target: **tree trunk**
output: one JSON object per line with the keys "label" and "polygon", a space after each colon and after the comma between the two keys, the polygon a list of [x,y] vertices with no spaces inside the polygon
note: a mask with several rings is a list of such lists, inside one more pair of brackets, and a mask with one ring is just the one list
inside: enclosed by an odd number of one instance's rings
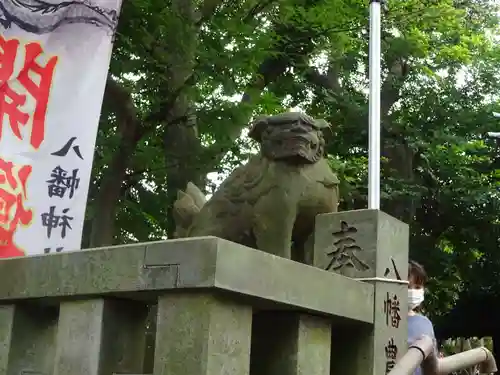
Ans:
{"label": "tree trunk", "polygon": [[[385,166],[385,173],[389,176],[401,180],[405,183],[411,184],[414,180],[414,175],[413,162],[414,154],[412,150],[403,143],[397,144],[390,144],[393,142],[384,142],[382,149],[382,155],[388,158],[388,162]],[[415,199],[410,198],[406,195],[396,197],[392,197],[382,202],[384,210],[391,215],[410,225],[415,214]]]}
{"label": "tree trunk", "polygon": [[122,184],[126,174],[126,170],[129,164],[138,142],[142,136],[143,129],[141,128],[137,118],[135,106],[129,93],[124,90],[119,84],[111,79],[108,79],[106,88],[104,101],[114,105],[114,112],[117,118],[117,125],[121,139],[118,148],[115,152],[108,168],[104,173],[95,201],[96,212],[92,220],[90,238],[90,247],[95,247],[113,245],[115,232],[115,222],[116,208],[122,193]]}
{"label": "tree trunk", "polygon": [[90,245],[92,247],[106,246],[113,245],[115,232],[115,223],[116,207],[120,199],[121,190],[121,186],[126,174],[126,169],[129,163],[131,155],[135,149],[136,143],[129,139],[123,139],[109,166],[108,170],[104,173],[98,195],[95,201],[96,210],[96,214],[93,219],[91,232]]}
{"label": "tree trunk", "polygon": [[[178,190],[184,190],[189,180],[198,185],[200,189],[204,190],[205,171],[200,170],[201,160],[203,148],[197,136],[196,120],[191,114],[191,99],[192,85],[187,83],[193,73],[197,49],[198,29],[197,25],[196,8],[193,0],[172,0],[170,10],[171,15],[166,35],[177,35],[165,45],[166,67],[166,74],[169,79],[167,97],[175,98],[165,114],[165,128],[163,138],[166,164],[167,180],[167,218],[171,220],[173,206]],[[175,228],[173,221],[167,219],[167,236],[171,237]]]}

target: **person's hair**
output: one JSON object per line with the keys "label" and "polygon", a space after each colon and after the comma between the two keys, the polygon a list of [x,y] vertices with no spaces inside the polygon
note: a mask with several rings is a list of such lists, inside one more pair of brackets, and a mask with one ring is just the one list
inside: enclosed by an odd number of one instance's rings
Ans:
{"label": "person's hair", "polygon": [[425,285],[428,279],[427,273],[422,265],[412,260],[410,260],[408,264],[408,278],[412,277],[417,285]]}

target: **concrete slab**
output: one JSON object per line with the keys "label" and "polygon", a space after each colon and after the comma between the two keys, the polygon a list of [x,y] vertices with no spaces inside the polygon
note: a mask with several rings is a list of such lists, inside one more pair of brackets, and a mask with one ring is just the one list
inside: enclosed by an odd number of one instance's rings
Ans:
{"label": "concrete slab", "polygon": [[0,303],[5,304],[21,300],[42,298],[55,300],[79,297],[133,295],[143,291],[165,292],[177,289],[217,289],[256,299],[255,304],[259,301],[265,301],[280,305],[285,304],[294,309],[344,317],[360,322],[373,323],[374,286],[356,281],[340,275],[271,255],[214,237],[199,237],[142,244],[138,244],[97,249],[0,260],[0,272],[3,281],[0,285]]}

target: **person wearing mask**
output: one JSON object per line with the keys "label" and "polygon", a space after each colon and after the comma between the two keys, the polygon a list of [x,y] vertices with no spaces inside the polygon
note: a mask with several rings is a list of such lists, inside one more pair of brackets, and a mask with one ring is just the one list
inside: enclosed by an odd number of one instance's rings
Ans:
{"label": "person wearing mask", "polygon": [[[431,337],[436,343],[433,325],[428,318],[420,313],[420,306],[424,300],[425,289],[424,288],[427,281],[427,275],[423,266],[416,262],[410,260],[408,267],[408,339],[408,344],[409,346],[424,335]],[[421,375],[421,368],[417,368],[414,375]]]}

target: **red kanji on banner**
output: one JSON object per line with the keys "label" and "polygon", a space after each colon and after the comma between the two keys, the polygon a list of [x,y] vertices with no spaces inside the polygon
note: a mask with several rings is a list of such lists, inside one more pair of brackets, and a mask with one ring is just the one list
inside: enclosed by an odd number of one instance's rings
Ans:
{"label": "red kanji on banner", "polygon": [[27,181],[32,171],[32,166],[28,165],[17,166],[12,163],[0,158],[0,258],[19,256],[24,255],[24,252],[15,245],[14,240],[14,235],[19,225],[30,225],[33,215],[32,211],[24,208],[24,203],[27,197],[26,188]]}
{"label": "red kanji on banner", "polygon": [[7,40],[0,35],[0,120],[2,123],[0,130],[0,140],[2,135],[3,126],[6,116],[13,134],[18,138],[22,139],[20,126],[26,126],[31,116],[20,108],[26,103],[27,96],[23,93],[16,93],[9,85],[9,80],[17,80],[27,92],[35,100],[35,107],[32,119],[30,138],[30,143],[35,149],[39,148],[45,137],[45,122],[48,104],[54,71],[58,58],[54,56],[43,67],[35,60],[44,52],[39,43],[33,42],[25,45],[25,57],[23,68],[17,77],[12,77],[14,68],[14,64],[19,50],[19,41],[13,39]]}
{"label": "red kanji on banner", "polygon": [[17,54],[18,48],[20,43],[17,39],[5,40],[0,34],[0,85],[3,86],[5,82],[9,80],[13,73],[14,69],[14,65]]}

